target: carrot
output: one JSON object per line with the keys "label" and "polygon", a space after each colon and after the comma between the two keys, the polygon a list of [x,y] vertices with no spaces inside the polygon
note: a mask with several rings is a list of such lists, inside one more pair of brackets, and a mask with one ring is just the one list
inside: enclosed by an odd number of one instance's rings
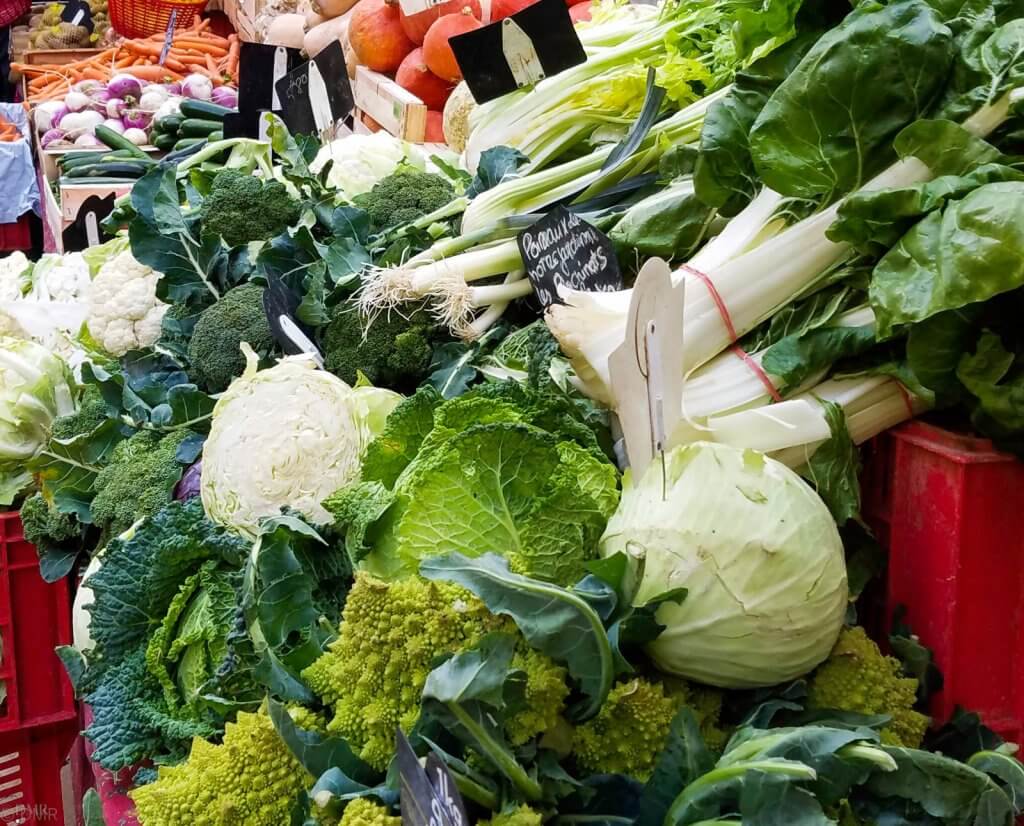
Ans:
{"label": "carrot", "polygon": [[109,74],[105,71],[91,66],[82,70],[81,74],[84,79],[90,79],[100,81],[105,81],[109,79]]}
{"label": "carrot", "polygon": [[227,43],[225,40],[223,46],[219,44],[196,39],[181,39],[174,42],[174,46],[193,49],[219,57],[227,54]]}
{"label": "carrot", "polygon": [[207,69],[214,74],[219,74],[219,70],[214,59],[210,54],[205,54],[205,64]]}
{"label": "carrot", "polygon": [[181,75],[174,71],[170,70],[166,67],[151,65],[136,65],[128,68],[126,71],[139,79],[154,82],[160,82],[170,78],[173,80],[179,80],[183,79]]}

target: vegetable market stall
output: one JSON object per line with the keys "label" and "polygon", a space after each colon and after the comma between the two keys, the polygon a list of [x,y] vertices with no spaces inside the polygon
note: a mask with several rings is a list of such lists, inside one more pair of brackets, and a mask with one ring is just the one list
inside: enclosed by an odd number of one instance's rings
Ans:
{"label": "vegetable market stall", "polygon": [[[904,456],[926,424],[897,431],[893,467],[863,476],[893,484],[888,529],[878,515],[878,482],[861,497],[859,445],[923,415],[1019,452],[1020,255],[1022,10],[1012,1],[954,10],[919,0],[838,8],[806,2],[758,16],[735,4],[683,2],[657,7],[602,5],[577,26],[582,62],[486,102],[463,97],[442,150],[380,132],[325,139],[294,133],[273,113],[260,116],[264,140],[212,136],[143,169],[101,227],[111,238],[80,255],[9,265],[3,313],[0,496],[19,511],[47,579],[79,572],[74,644],[60,653],[92,718],[85,730],[97,766],[127,776],[139,824],[396,824],[429,799],[440,776],[453,821],[519,826],[591,820],[681,826],[784,822],[868,826],[891,822],[1009,826],[1022,812],[1024,775],[1005,713],[962,677],[963,640],[941,638],[948,624],[979,616],[980,569],[939,563],[952,546],[919,527],[924,514]],[[400,10],[361,0],[349,19],[349,44],[388,31],[399,64],[413,53]],[[471,9],[440,9],[423,34],[426,66],[430,32],[483,27]],[[936,583],[914,584],[908,526],[932,549]],[[908,602],[910,623],[872,622],[871,590]],[[1010,611],[1019,609],[1018,579],[985,570]],[[1019,675],[991,667],[1002,696]],[[950,711],[962,699],[983,713]]]}

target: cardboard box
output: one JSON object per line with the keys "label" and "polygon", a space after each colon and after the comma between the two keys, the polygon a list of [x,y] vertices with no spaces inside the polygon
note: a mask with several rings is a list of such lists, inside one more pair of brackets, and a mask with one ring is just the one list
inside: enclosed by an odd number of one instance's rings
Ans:
{"label": "cardboard box", "polygon": [[261,42],[256,33],[256,20],[266,5],[266,0],[223,0],[222,5],[225,15],[229,18],[239,37],[244,42],[251,42],[256,43]]}

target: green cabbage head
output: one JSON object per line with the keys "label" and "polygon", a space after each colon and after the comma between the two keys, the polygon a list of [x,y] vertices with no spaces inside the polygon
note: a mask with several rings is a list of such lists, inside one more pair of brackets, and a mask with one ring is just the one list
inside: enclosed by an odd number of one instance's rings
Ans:
{"label": "green cabbage head", "polygon": [[255,539],[261,519],[278,515],[283,507],[290,507],[319,525],[332,519],[320,504],[328,495],[358,479],[362,456],[368,444],[383,428],[389,413],[402,399],[397,393],[373,387],[354,388],[316,366],[306,357],[287,357],[271,368],[258,371],[256,354],[245,344],[247,371],[232,383],[215,405],[210,435],[204,446],[201,496],[208,515],[215,522]]}
{"label": "green cabbage head", "polygon": [[664,476],[660,461],[653,462],[639,482],[626,475],[620,506],[609,522],[601,543],[601,554],[607,557],[620,552],[644,561],[634,604],[643,605],[675,588],[688,589],[682,604],[666,601],[658,608],[655,619],[666,628],[646,649],[656,666],[664,672],[724,688],[747,688],[774,685],[806,674],[828,657],[843,624],[848,598],[845,558],[837,528],[825,504],[798,475],[780,463],[754,451],[708,443],[695,443],[675,448],[665,456]]}
{"label": "green cabbage head", "polygon": [[29,480],[26,465],[48,442],[54,418],[74,414],[75,406],[69,371],[62,359],[46,348],[29,340],[4,337],[0,339],[0,505],[10,505]]}

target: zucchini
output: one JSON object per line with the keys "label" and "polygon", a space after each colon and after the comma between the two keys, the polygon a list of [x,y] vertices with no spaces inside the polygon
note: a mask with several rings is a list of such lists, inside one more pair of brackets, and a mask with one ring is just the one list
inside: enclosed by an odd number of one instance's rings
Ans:
{"label": "zucchini", "polygon": [[161,134],[157,134],[152,140],[154,146],[161,150],[169,150],[173,148],[178,139],[176,133],[163,133]]}
{"label": "zucchini", "polygon": [[134,153],[130,153],[124,150],[119,150],[107,153],[102,156],[100,160],[107,162],[112,162],[125,161],[137,163],[141,163],[147,165],[152,165],[157,162],[147,155],[145,159],[137,157]]}
{"label": "zucchini", "polygon": [[223,121],[224,117],[228,114],[234,113],[236,110],[221,106],[211,102],[189,99],[183,99],[180,104],[179,109],[184,118]]}
{"label": "zucchini", "polygon": [[179,160],[188,155],[176,157],[180,151],[189,150],[200,145],[207,143],[207,137],[190,137],[181,139],[175,142],[173,156],[169,156],[164,160]]}
{"label": "zucchini", "polygon": [[183,137],[207,137],[216,132],[223,130],[223,124],[218,121],[189,118],[183,121],[179,130],[179,134]]}
{"label": "zucchini", "polygon": [[218,131],[210,134],[208,139],[212,142],[217,142],[223,140],[223,131]]}
{"label": "zucchini", "polygon": [[95,127],[95,137],[112,150],[123,150],[130,153],[135,157],[148,159],[147,154],[130,141],[107,127],[100,125]]}
{"label": "zucchini", "polygon": [[107,153],[101,152],[93,152],[95,153],[81,154],[76,157],[64,156],[59,159],[58,164],[61,170],[65,171],[86,165],[92,165],[100,161]]}
{"label": "zucchini", "polygon": [[91,165],[78,167],[69,171],[64,177],[71,178],[95,178],[99,177],[114,178],[140,178],[148,171],[151,165],[137,162],[116,161],[112,162],[102,162]]}
{"label": "zucchini", "polygon": [[166,134],[176,134],[182,123],[185,119],[182,115],[169,115],[155,122],[155,128],[159,133]]}

